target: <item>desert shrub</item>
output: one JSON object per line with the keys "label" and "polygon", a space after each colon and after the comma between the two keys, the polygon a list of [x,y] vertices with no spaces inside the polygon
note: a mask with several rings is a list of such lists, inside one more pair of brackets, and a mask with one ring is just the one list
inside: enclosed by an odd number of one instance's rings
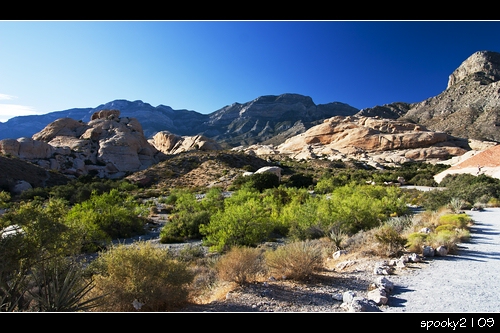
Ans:
{"label": "desert shrub", "polygon": [[210,188],[201,200],[197,199],[195,194],[185,189],[180,189],[171,194],[176,200],[171,202],[174,204],[168,223],[162,229],[160,233],[160,242],[167,243],[182,242],[191,239],[201,239],[202,235],[199,229],[200,225],[209,223],[211,215],[224,208],[224,198],[222,195],[222,190],[217,188]]}
{"label": "desert shrub", "polygon": [[470,224],[473,222],[472,218],[468,215],[464,213],[460,214],[446,214],[439,216],[439,220],[438,224],[440,225],[443,224],[447,224],[452,225],[456,228],[466,228]]}
{"label": "desert shrub", "polygon": [[142,216],[147,216],[147,208],[138,204],[131,196],[125,196],[120,194],[117,189],[113,189],[108,193],[104,193],[100,195],[94,192],[90,199],[81,203],[75,205],[71,208],[66,217],[65,224],[78,231],[81,239],[82,251],[96,251],[101,247],[106,245],[110,240],[120,238],[126,238],[145,233],[144,225],[145,221]]}
{"label": "desert shrub", "polygon": [[280,184],[280,180],[277,175],[270,173],[255,173],[248,176],[241,176],[233,181],[233,185],[237,188],[247,187],[255,189],[260,192],[264,191],[266,189],[278,187]]}
{"label": "desert shrub", "polygon": [[391,256],[397,255],[401,251],[403,250],[406,242],[406,239],[400,235],[400,234],[394,227],[390,225],[385,224],[378,228],[374,232],[374,236],[380,247],[379,249],[381,254]]}
{"label": "desert shrub", "polygon": [[287,236],[294,240],[303,240],[322,237],[323,235],[318,224],[317,211],[318,203],[320,199],[315,197],[308,196],[305,200],[293,197],[290,203],[283,207],[278,218],[279,223],[283,228],[287,230]]}
{"label": "desert shrub", "polygon": [[328,203],[331,207],[328,217],[331,221],[342,221],[342,228],[351,235],[361,230],[368,230],[378,226],[392,215],[401,216],[406,214],[408,210],[403,192],[397,187],[390,187],[366,185],[350,185],[336,188],[332,193]]}
{"label": "desert shrub", "polygon": [[79,253],[80,246],[76,232],[63,223],[68,210],[66,202],[60,199],[51,199],[44,203],[35,202],[21,203],[0,218],[0,231],[6,226],[17,227],[18,232],[7,234],[0,232],[0,299],[0,311],[74,311],[83,309],[92,304],[86,303],[81,299],[91,286],[84,283],[78,269],[66,263],[65,259]]}
{"label": "desert shrub", "polygon": [[190,244],[183,247],[182,248],[182,249],[177,252],[176,257],[178,260],[189,263],[201,258],[205,258],[205,252],[202,246],[200,245],[192,245]]}
{"label": "desert shrub", "polygon": [[314,179],[312,175],[306,174],[298,173],[291,176],[286,184],[287,187],[306,188],[308,188],[314,185]]}
{"label": "desert shrub", "polygon": [[457,198],[451,198],[451,199],[447,206],[453,213],[458,213],[467,206],[467,202],[465,200]]}
{"label": "desert shrub", "polygon": [[203,240],[205,245],[209,246],[210,250],[221,252],[229,250],[233,246],[254,246],[267,239],[274,228],[269,218],[269,213],[258,199],[253,198],[240,203],[235,203],[227,198],[224,210],[219,211],[211,216],[209,223],[200,225],[200,233],[204,236]]}
{"label": "desert shrub", "polygon": [[385,223],[386,224],[393,227],[398,233],[402,233],[406,230],[415,224],[414,217],[413,215],[406,214],[408,215],[397,216],[389,218]]}
{"label": "desert shrub", "polygon": [[424,245],[428,245],[429,237],[430,239],[430,234],[418,232],[414,232],[407,235],[406,240],[406,244],[405,246],[408,251],[416,253],[421,253]]}
{"label": "desert shrub", "polygon": [[0,209],[5,208],[9,207],[8,206],[9,201],[11,200],[11,196],[9,192],[4,191],[0,191]]}
{"label": "desert shrub", "polygon": [[313,274],[323,267],[323,254],[318,242],[308,240],[306,241],[300,241],[286,244],[274,250],[269,250],[264,253],[265,263],[271,274],[279,278],[290,279],[299,281],[303,281],[309,278]]}
{"label": "desert shrub", "polygon": [[221,281],[234,282],[241,285],[250,282],[255,281],[264,270],[262,254],[261,250],[256,248],[235,246],[226,253],[221,256],[215,265],[218,276]]}
{"label": "desert shrub", "polygon": [[189,284],[193,281],[194,275],[185,263],[173,259],[167,250],[155,247],[151,244],[146,242],[139,242],[132,246],[118,245],[101,254],[92,264],[92,270],[94,274],[95,284],[94,290],[101,295],[106,295],[102,300],[102,304],[95,309],[101,311],[169,311],[185,303],[189,296]]}
{"label": "desert shrub", "polygon": [[430,234],[429,240],[429,244],[434,248],[441,246],[445,246],[448,250],[449,253],[456,253],[457,249],[457,245],[462,242],[458,233],[453,230],[441,230]]}
{"label": "desert shrub", "polygon": [[457,229],[457,227],[455,225],[451,224],[442,224],[438,226],[434,229],[434,232],[439,232],[444,230],[449,231],[456,231]]}
{"label": "desert shrub", "polygon": [[8,225],[21,227],[25,244],[32,251],[32,255],[41,258],[47,258],[59,255],[63,256],[73,254],[78,252],[75,238],[76,232],[64,224],[68,211],[67,201],[59,199],[52,199],[45,202],[32,201],[30,202],[22,202],[14,208],[10,210],[0,217],[1,223],[4,227]]}
{"label": "desert shrub", "polygon": [[191,212],[187,211],[184,211],[170,215],[168,222],[163,227],[160,232],[160,243],[174,243],[183,242],[192,239],[201,239],[202,236],[199,231],[199,227],[200,225],[209,223],[210,219],[210,214],[206,211]]}
{"label": "desert shrub", "polygon": [[486,206],[493,207],[500,207],[500,198],[491,198],[487,201]]}
{"label": "desert shrub", "polygon": [[335,251],[344,249],[346,247],[345,244],[347,237],[348,239],[348,234],[344,231],[343,231],[339,225],[337,225],[331,227],[329,235],[328,235],[330,239],[334,246]]}
{"label": "desert shrub", "polygon": [[23,191],[20,195],[19,193],[19,198],[22,200],[26,201],[35,200],[45,200],[49,198],[49,191],[47,188],[41,187],[36,187]]}
{"label": "desert shrub", "polygon": [[486,175],[481,175],[477,176],[469,174],[458,174],[452,175],[450,174],[443,178],[440,184],[448,189],[444,191],[449,201],[452,198],[460,199],[466,202],[471,206],[479,200],[483,201],[487,198],[500,198],[500,180]]}

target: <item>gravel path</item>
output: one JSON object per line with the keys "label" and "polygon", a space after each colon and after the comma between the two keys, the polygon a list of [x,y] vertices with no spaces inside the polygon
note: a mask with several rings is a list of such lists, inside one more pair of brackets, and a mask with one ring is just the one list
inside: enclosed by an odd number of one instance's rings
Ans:
{"label": "gravel path", "polygon": [[395,286],[388,303],[384,308],[383,312],[500,312],[500,208],[489,208],[482,211],[473,211],[467,212],[473,219],[475,223],[471,228],[471,237],[470,242],[460,244],[460,249],[458,255],[449,255],[445,257],[434,257],[427,260],[427,266],[406,275],[389,277]]}

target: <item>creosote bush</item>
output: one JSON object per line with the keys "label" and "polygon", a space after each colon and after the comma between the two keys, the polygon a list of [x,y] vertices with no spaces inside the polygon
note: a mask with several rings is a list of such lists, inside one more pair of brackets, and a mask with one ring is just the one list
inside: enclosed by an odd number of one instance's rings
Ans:
{"label": "creosote bush", "polygon": [[99,311],[168,311],[174,309],[188,301],[189,293],[189,284],[194,280],[194,275],[186,263],[174,259],[168,251],[157,247],[147,242],[139,242],[130,246],[118,245],[101,254],[92,264],[95,280],[95,292],[107,295],[103,299],[103,304],[96,308]]}

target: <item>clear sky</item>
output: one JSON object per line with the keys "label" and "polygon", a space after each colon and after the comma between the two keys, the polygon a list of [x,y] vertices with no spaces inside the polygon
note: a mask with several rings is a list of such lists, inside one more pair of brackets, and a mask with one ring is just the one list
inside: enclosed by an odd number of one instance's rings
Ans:
{"label": "clear sky", "polygon": [[17,115],[41,114],[75,108],[93,108],[116,99],[141,100],[154,106],[162,104],[177,109],[186,109],[208,114],[234,102],[245,103],[263,95],[294,93],[310,96],[316,104],[343,102],[359,109],[396,102],[418,102],[441,93],[446,88],[449,75],[468,57],[479,49],[500,52],[500,21],[0,21],[0,122]]}

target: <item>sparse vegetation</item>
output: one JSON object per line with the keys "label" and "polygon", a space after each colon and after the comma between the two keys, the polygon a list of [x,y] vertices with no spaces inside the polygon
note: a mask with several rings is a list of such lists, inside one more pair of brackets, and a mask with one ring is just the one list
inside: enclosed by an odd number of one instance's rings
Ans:
{"label": "sparse vegetation", "polygon": [[[61,185],[45,188],[36,187],[20,196],[12,197],[6,192],[0,192],[0,208],[8,208],[0,218],[0,237],[7,228],[19,227],[19,232],[0,238],[0,248],[5,255],[0,259],[0,307],[1,311],[169,311],[189,301],[205,299],[225,282],[239,286],[271,276],[288,279],[303,283],[323,270],[325,255],[342,249],[368,256],[394,257],[404,251],[420,253],[424,245],[434,246],[445,245],[451,252],[456,251],[456,245],[469,239],[469,227],[473,222],[461,210],[473,207],[498,205],[500,189],[498,180],[483,176],[475,178],[457,176],[445,178],[443,190],[423,192],[383,184],[404,177],[406,184],[423,185],[422,181],[443,167],[409,164],[396,169],[376,170],[359,164],[335,161],[282,161],[283,175],[281,183],[277,183],[274,175],[234,178],[225,189],[231,188],[233,192],[225,192],[223,187],[188,187],[170,186],[161,179],[168,170],[172,184],[185,171],[193,171],[205,162],[201,153],[185,162],[175,159],[178,169],[160,169],[150,177],[156,180],[147,186],[137,186],[130,181],[101,180],[85,177]],[[188,246],[174,254],[142,241],[133,246],[111,246],[110,240],[142,234],[149,215],[159,214],[161,208],[169,213],[160,232],[160,243],[167,243],[199,240],[211,249],[208,256],[200,246]],[[233,166],[252,172],[266,164],[262,161],[239,154],[207,153],[214,158],[220,158],[224,167],[217,171],[218,177],[234,175]],[[58,266],[59,259],[97,251],[97,259],[85,270],[73,260],[66,266]],[[285,241],[284,245],[273,247],[258,247],[264,242]],[[420,206],[423,211],[413,216],[407,204]],[[151,196],[164,208],[152,203]]]}

